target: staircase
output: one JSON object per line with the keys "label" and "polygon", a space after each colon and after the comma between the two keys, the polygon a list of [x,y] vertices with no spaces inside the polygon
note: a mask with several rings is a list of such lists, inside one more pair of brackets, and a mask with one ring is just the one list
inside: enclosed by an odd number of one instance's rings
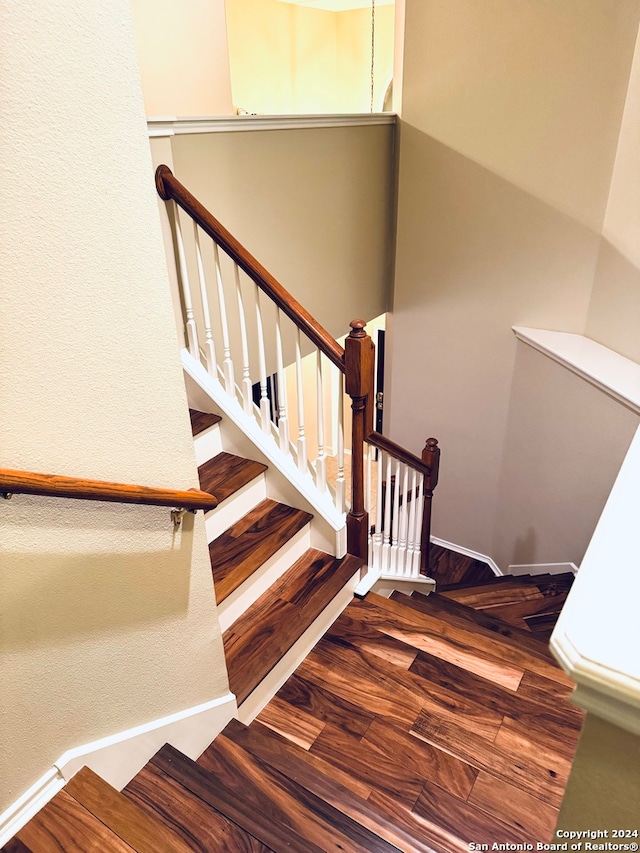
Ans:
{"label": "staircase", "polygon": [[349,601],[359,578],[363,561],[350,555],[338,558],[311,545],[314,520],[311,512],[272,499],[268,468],[265,464],[222,450],[225,441],[221,416],[190,410],[201,488],[216,495],[220,501],[215,512],[206,517],[211,565],[231,691],[236,695],[240,719],[252,719]]}
{"label": "staircase", "polygon": [[[309,514],[262,496],[254,481],[264,477],[264,466],[220,451],[200,467],[203,488],[210,477],[229,490],[218,508],[229,520],[235,513],[224,502],[251,491],[257,504],[211,541],[212,565],[220,608],[228,601],[244,602],[241,616],[227,607],[223,637],[231,687],[248,722],[275,666],[282,686],[248,726],[234,718],[195,762],[166,744],[119,794],[86,767],[3,848],[3,853],[47,853],[51,851],[137,851],[141,853],[222,853],[363,851],[468,851],[471,844],[551,842],[583,715],[567,701],[573,687],[538,636],[542,616],[547,631],[571,584],[568,577],[512,577],[453,584],[432,595],[393,593],[388,600],[370,591],[363,599],[353,598],[309,653],[283,676],[282,661],[340,589],[359,573],[360,562],[351,557],[340,560],[308,547],[266,587],[260,565],[288,558],[277,555],[310,524]],[[210,435],[211,421],[194,413],[194,432]],[[246,554],[258,577],[258,593],[251,592],[252,578],[241,556]]]}

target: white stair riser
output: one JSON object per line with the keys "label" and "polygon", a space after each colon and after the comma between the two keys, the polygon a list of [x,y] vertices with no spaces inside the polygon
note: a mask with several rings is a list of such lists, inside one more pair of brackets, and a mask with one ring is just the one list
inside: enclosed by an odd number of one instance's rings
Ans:
{"label": "white stair riser", "polygon": [[218,615],[221,632],[226,631],[233,623],[242,614],[309,549],[311,536],[309,523],[297,533],[230,595],[218,605]]}
{"label": "white stair riser", "polygon": [[359,580],[359,570],[320,614],[262,681],[243,702],[238,711],[238,719],[248,726],[271,699],[309,653],[333,623],[353,599],[353,591]]}
{"label": "white stair riser", "polygon": [[197,435],[194,440],[195,453],[197,466],[200,466],[223,450],[222,443],[222,437],[219,423],[213,425]]}
{"label": "white stair riser", "polygon": [[267,497],[266,478],[263,473],[244,486],[217,506],[206,515],[205,524],[207,539],[209,543],[219,536]]}

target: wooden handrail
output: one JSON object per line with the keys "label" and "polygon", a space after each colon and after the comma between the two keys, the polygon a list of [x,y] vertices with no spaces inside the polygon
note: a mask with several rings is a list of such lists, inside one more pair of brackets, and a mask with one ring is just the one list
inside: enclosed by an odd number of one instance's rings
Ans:
{"label": "wooden handrail", "polygon": [[189,510],[207,510],[215,508],[219,502],[214,495],[195,489],[185,491],[78,478],[8,469],[0,469],[0,494],[27,494],[75,499],[164,506],[179,508]]}
{"label": "wooden handrail", "polygon": [[158,193],[162,199],[166,201],[173,199],[238,265],[276,304],[294,323],[340,370],[344,372],[344,350],[337,342],[303,307],[228,231],[184,186],[173,174],[167,165],[160,165],[156,171],[155,180]]}
{"label": "wooden handrail", "polygon": [[431,473],[431,467],[423,462],[421,458],[415,455],[382,434],[374,431],[367,436],[366,441],[378,449],[388,453],[426,476],[429,477]]}

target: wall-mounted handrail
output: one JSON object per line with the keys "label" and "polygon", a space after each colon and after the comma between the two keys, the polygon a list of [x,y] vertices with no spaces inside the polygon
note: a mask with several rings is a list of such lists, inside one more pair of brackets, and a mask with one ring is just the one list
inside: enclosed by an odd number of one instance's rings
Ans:
{"label": "wall-mounted handrail", "polygon": [[306,310],[229,232],[180,182],[166,165],[161,165],[157,168],[155,178],[157,191],[161,198],[166,201],[173,199],[237,264],[275,303],[296,325],[343,373],[344,371],[344,350],[337,342]]}
{"label": "wall-mounted handrail", "polygon": [[59,475],[46,474],[10,469],[0,469],[0,494],[7,496],[13,494],[26,494],[74,499],[163,506],[173,507],[188,510],[209,510],[217,507],[218,501],[214,495],[196,489],[188,490],[167,489],[130,484],[123,484],[106,481],[76,478]]}

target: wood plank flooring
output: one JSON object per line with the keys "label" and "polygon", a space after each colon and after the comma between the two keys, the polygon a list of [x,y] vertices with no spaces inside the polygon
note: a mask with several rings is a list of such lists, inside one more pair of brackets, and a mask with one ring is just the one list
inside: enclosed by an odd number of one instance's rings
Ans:
{"label": "wood plank flooring", "polygon": [[[495,617],[490,611],[507,606],[507,592],[516,608],[563,594],[561,579],[558,586],[544,586],[549,581],[500,579],[487,585],[499,591],[493,600],[475,587],[469,594],[480,610],[439,595],[383,598],[374,594],[352,601],[249,727],[234,719],[195,762],[167,744],[119,794],[85,768],[4,847],[2,853],[84,853],[91,850],[124,853],[358,853],[464,853],[473,844],[534,844],[551,842],[584,714],[567,702],[573,686],[538,638]],[[360,561],[310,550],[224,634],[231,686],[241,702],[325,604],[360,569]]]}
{"label": "wood plank flooring", "polygon": [[359,570],[362,561],[348,555],[341,560],[316,549],[310,549],[222,635],[231,689],[240,705],[348,581]]}
{"label": "wood plank flooring", "polygon": [[[421,612],[370,593],[364,601],[353,601],[250,728],[263,724],[290,751],[287,761],[321,760],[324,773],[340,773],[340,784],[369,805],[378,821],[392,821],[395,842],[400,850],[430,849],[436,853],[469,850],[469,843],[550,842],[584,715],[566,700],[573,686],[536,638],[530,637],[532,647],[513,645],[511,637],[475,622],[473,612],[463,628],[465,608],[455,604],[457,625],[449,625],[437,605],[429,615],[428,600],[420,602]],[[307,773],[302,784],[311,784]]]}

